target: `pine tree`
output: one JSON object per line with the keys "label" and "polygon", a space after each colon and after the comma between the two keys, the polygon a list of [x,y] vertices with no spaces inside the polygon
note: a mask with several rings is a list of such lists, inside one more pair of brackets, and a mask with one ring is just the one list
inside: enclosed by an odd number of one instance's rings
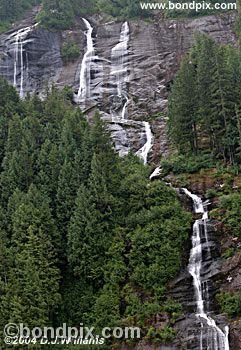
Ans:
{"label": "pine tree", "polygon": [[202,134],[202,138],[208,137],[209,141],[209,145],[212,150],[214,147],[211,110],[212,105],[211,86],[213,77],[212,77],[215,66],[215,56],[217,48],[215,42],[206,35],[198,35],[196,38],[196,43],[193,48],[191,52],[191,56],[196,67],[197,75],[197,83],[198,105],[198,117],[200,130]]}
{"label": "pine tree", "polygon": [[73,162],[66,160],[65,161],[60,171],[56,201],[56,207],[59,231],[60,230],[64,238],[66,236],[67,228],[71,215],[74,209],[74,205],[77,191],[78,184],[74,184],[74,179]]}
{"label": "pine tree", "polygon": [[111,212],[111,197],[107,190],[104,174],[102,172],[102,166],[97,159],[95,154],[92,161],[92,171],[89,180],[88,188],[81,186],[76,199],[76,208],[71,219],[68,232],[68,259],[72,267],[76,274],[81,275],[91,282],[98,285],[103,283],[103,269],[105,262],[105,255],[110,243],[111,231],[111,224],[110,220]]}
{"label": "pine tree", "polygon": [[92,157],[94,152],[98,160],[101,164],[102,170],[105,175],[106,181],[106,185],[108,189],[111,193],[115,193],[118,187],[117,183],[118,184],[120,180],[120,174],[118,158],[117,152],[115,151],[111,137],[106,125],[101,119],[99,113],[94,116],[93,124],[90,131],[90,139],[92,147]]}
{"label": "pine tree", "polygon": [[227,48],[228,52],[228,61],[227,63],[230,74],[229,98],[232,105],[233,112],[229,116],[229,129],[227,133],[231,142],[230,143],[232,147],[233,159],[233,163],[238,164],[240,160],[241,152],[241,92],[241,71],[240,56],[237,50],[230,47]]}
{"label": "pine tree", "polygon": [[169,103],[169,121],[170,133],[173,140],[178,149],[182,152],[192,151],[197,153],[198,149],[197,120],[197,99],[196,76],[195,68],[189,56],[186,56],[183,61],[174,83]]}
{"label": "pine tree", "polygon": [[71,2],[70,0],[43,0],[43,8],[38,18],[41,22],[42,23],[48,27],[58,29],[67,29],[73,24],[74,18],[74,13]]}
{"label": "pine tree", "polygon": [[48,138],[42,146],[37,162],[38,170],[38,177],[37,182],[42,190],[51,200],[51,206],[56,212],[56,199],[58,187],[58,182],[61,166],[61,157],[57,144],[52,143]]}
{"label": "pine tree", "polygon": [[57,198],[56,202],[57,206],[57,214],[59,226],[63,236],[65,237],[66,235],[68,223],[74,209],[77,192],[82,182],[86,181],[86,175],[82,166],[82,153],[85,130],[88,128],[84,120],[81,112],[78,110],[66,115],[62,123],[63,124],[59,149],[61,165],[58,181]]}
{"label": "pine tree", "polygon": [[21,120],[20,116],[14,116],[12,120],[9,121],[8,139],[5,146],[5,155],[2,166],[3,170],[0,177],[0,181],[2,189],[2,201],[6,205],[8,197],[11,196],[15,189],[18,188],[22,191],[27,191],[31,183],[34,181],[37,169],[35,165],[37,160],[42,140],[41,137],[42,134],[41,127],[38,121],[35,117],[28,117]]}
{"label": "pine tree", "polygon": [[232,101],[232,96],[231,77],[229,68],[227,64],[227,52],[224,47],[220,47],[216,52],[215,59],[215,69],[212,76],[211,93],[212,102],[211,111],[211,123],[213,131],[215,147],[215,151],[217,156],[222,155],[225,162],[228,156],[232,163],[233,156],[232,145],[232,141],[233,143],[230,126],[231,118],[234,112]]}
{"label": "pine tree", "polygon": [[52,244],[54,244],[56,251],[60,248],[61,243],[59,234],[56,227],[49,205],[49,200],[47,196],[42,193],[33,185],[31,185],[27,193],[21,193],[18,189],[9,200],[9,204],[8,211],[11,207],[12,218],[11,216],[13,238],[17,240],[19,244],[24,241],[25,233],[26,229],[30,226],[34,224],[42,231],[48,233],[48,238]]}
{"label": "pine tree", "polygon": [[60,295],[58,291],[59,287],[59,281],[60,277],[58,269],[55,265],[56,261],[52,244],[51,244],[47,233],[43,233],[42,230],[33,224],[29,225],[31,226],[26,227],[24,241],[14,240],[14,247],[13,251],[15,255],[14,265],[10,270],[7,282],[5,286],[5,295],[2,302],[5,310],[1,310],[3,314],[3,318],[8,322],[24,323],[30,326],[35,326],[42,327],[48,325],[54,311],[57,307],[60,301]]}
{"label": "pine tree", "polygon": [[7,322],[26,323],[30,326],[41,326],[48,325],[52,317],[52,313],[58,305],[60,298],[59,291],[59,286],[60,274],[57,265],[57,253],[59,249],[60,241],[48,205],[48,200],[32,185],[27,194],[21,193],[17,191],[9,202],[9,217],[10,221],[9,230],[9,234],[11,238],[11,243],[10,252],[14,257],[9,270],[9,274],[5,282],[1,313],[3,319]]}

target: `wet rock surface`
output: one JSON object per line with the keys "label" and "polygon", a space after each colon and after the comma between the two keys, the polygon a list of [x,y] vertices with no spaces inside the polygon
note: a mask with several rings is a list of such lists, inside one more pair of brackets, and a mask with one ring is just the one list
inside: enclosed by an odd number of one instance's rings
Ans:
{"label": "wet rock surface", "polygon": [[[212,330],[208,327],[203,319],[199,318],[195,315],[197,307],[194,297],[193,279],[192,278],[186,269],[181,272],[179,276],[170,283],[168,294],[183,305],[184,313],[182,317],[178,319],[175,325],[177,336],[173,345],[178,349],[193,349],[200,350],[200,338],[202,333],[204,349],[208,348],[209,335]],[[223,329],[227,324],[227,320],[223,315],[219,315],[217,308],[214,302],[215,298],[214,297],[220,285],[218,281],[222,270],[222,261],[219,257],[220,253],[219,234],[216,229],[216,225],[215,221],[209,220],[207,225],[207,229],[209,240],[207,244],[206,241],[204,227],[201,227],[201,241],[203,245],[203,251],[202,258],[203,260],[201,272],[204,294],[206,293],[204,309],[211,310],[210,316],[215,319],[217,326]]]}
{"label": "wet rock surface", "polygon": [[[127,89],[129,102],[128,107],[128,116],[125,122],[113,118],[113,111],[119,113],[123,100],[112,97],[113,87],[110,80],[111,62],[111,51],[119,41],[122,22],[103,23],[101,16],[95,16],[88,18],[94,29],[93,34],[96,55],[91,73],[92,78],[93,98],[87,101],[86,113],[90,118],[97,109],[102,111],[103,118],[107,121],[117,149],[122,155],[127,154],[130,149],[137,151],[146,143],[146,137],[143,121],[149,121],[154,138],[153,144],[148,160],[158,164],[161,156],[165,157],[169,154],[170,150],[166,128],[166,119],[164,115],[167,108],[167,99],[169,90],[183,55],[192,46],[195,32],[205,32],[219,42],[235,45],[236,39],[233,29],[235,18],[234,14],[226,14],[221,16],[212,16],[195,19],[164,20],[158,18],[152,23],[141,21],[129,21],[130,35],[128,46],[128,55],[127,59],[128,75]],[[72,30],[61,32],[49,31],[41,27],[37,27],[30,31],[23,42],[23,55],[24,75],[23,88],[25,94],[34,91],[42,95],[46,87],[53,83],[60,88],[69,85],[75,93],[78,91],[80,70],[86,47],[85,27],[81,18]],[[172,297],[184,305],[184,315],[178,319],[175,326],[177,333],[176,341],[172,344],[164,346],[150,346],[143,341],[137,345],[136,349],[152,349],[157,348],[163,350],[185,349],[200,350],[199,344],[196,340],[200,337],[201,325],[195,314],[195,304],[193,300],[194,292],[191,275],[184,269],[180,274],[169,286],[169,292]],[[208,228],[211,239],[208,246],[204,248],[204,268],[202,272],[204,278],[212,281],[207,285],[212,301],[219,284],[219,277],[231,275],[232,281],[228,286],[224,285],[227,290],[239,290],[241,286],[241,255],[229,259],[223,263],[220,259],[219,236],[214,222],[210,222]],[[11,35],[19,29],[24,27],[31,26],[34,22],[34,16],[30,16],[27,20],[21,22],[7,33],[0,34],[0,74],[14,84],[14,61],[16,57],[16,41],[12,40]],[[61,46],[72,39],[80,48],[80,55],[77,60],[64,64],[61,57]],[[230,350],[241,349],[240,342],[241,321],[237,320],[230,326]],[[16,87],[20,89],[21,71],[19,65],[16,66]],[[222,315],[218,315],[215,319],[220,327],[225,325],[226,321]],[[209,186],[198,185],[193,190],[198,193],[203,193],[203,189]],[[209,258],[209,251],[217,260],[211,262]],[[184,251],[190,252],[191,245],[190,241]],[[204,326],[203,333],[208,332]],[[212,304],[212,309],[215,310],[216,306]],[[186,266],[188,262],[188,256],[186,256]],[[190,207],[190,202],[185,204]]]}
{"label": "wet rock surface", "polygon": [[[157,17],[153,22],[147,22],[140,20],[133,20],[129,22],[130,32],[127,61],[128,79],[127,87],[128,99],[128,119],[138,121],[148,120],[150,116],[166,111],[168,91],[178,68],[183,55],[192,45],[195,32],[205,32],[219,42],[235,45],[236,41],[233,29],[235,16],[232,12],[221,16],[211,16],[193,19],[165,20]],[[35,91],[42,94],[47,85],[54,83],[57,87],[62,88],[67,85],[72,87],[73,92],[77,92],[79,87],[79,76],[81,64],[86,48],[85,26],[80,18],[73,29],[61,33],[36,27],[28,34],[23,46],[24,79],[23,84],[24,94]],[[118,111],[118,101],[113,102],[110,74],[111,68],[111,52],[114,46],[119,42],[122,22],[103,23],[103,19],[99,14],[88,18],[93,28],[93,35],[96,57],[92,65],[92,99],[87,102],[87,110],[91,110],[90,115],[94,113],[93,106],[102,111],[105,117],[109,115],[110,128],[113,132],[113,136],[119,149],[123,146],[122,153],[125,154],[128,148],[125,144],[134,145],[134,150],[145,142],[145,137],[138,123],[133,133],[133,124],[130,125],[131,132],[127,132],[128,125],[123,126],[120,124],[113,127],[112,113],[115,105]],[[38,8],[37,6],[31,16],[14,27],[11,31],[0,35],[0,74],[14,84],[14,52],[16,45],[13,41],[9,40],[9,35],[21,27],[33,25]],[[158,163],[160,159],[160,153],[164,158],[169,152],[169,146],[166,131],[166,120],[162,115],[151,118],[151,128],[154,133],[154,143],[148,160]],[[75,42],[80,47],[80,56],[76,61],[63,64],[61,57],[61,47],[70,40]],[[19,65],[17,65],[16,80],[16,88],[20,88],[21,73]]]}
{"label": "wet rock surface", "polygon": [[[231,248],[235,251],[234,255],[226,259],[223,259],[221,270],[222,282],[220,287],[222,291],[230,293],[240,293],[241,287],[241,245],[240,241],[237,237],[233,237],[227,234],[226,234],[223,242],[222,243],[222,248],[224,252],[226,249]],[[241,319],[236,319],[230,323],[230,349],[241,349]]]}
{"label": "wet rock surface", "polygon": [[[0,35],[0,75],[6,78],[10,83],[14,85],[14,79],[16,79],[16,88],[20,91],[21,77],[23,73],[23,85],[24,95],[33,92],[42,93],[47,87],[56,82],[58,76],[63,66],[60,51],[61,35],[56,32],[51,32],[43,28],[33,27],[23,40],[22,56],[20,51],[21,47],[21,42],[17,42],[17,38],[14,34],[16,30]],[[21,66],[20,61],[22,61],[22,69]],[[16,46],[18,50],[16,53]]]}
{"label": "wet rock surface", "polygon": [[230,328],[230,349],[237,350],[241,349],[241,320],[239,319],[240,320],[235,320],[235,321],[231,323]]}

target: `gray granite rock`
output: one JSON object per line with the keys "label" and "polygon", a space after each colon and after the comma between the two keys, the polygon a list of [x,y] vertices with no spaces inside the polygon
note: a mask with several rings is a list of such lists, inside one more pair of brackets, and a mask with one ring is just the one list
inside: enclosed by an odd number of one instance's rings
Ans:
{"label": "gray granite rock", "polygon": [[[155,21],[151,22],[133,20],[129,22],[130,32],[127,61],[128,75],[127,93],[129,98],[128,109],[128,119],[138,121],[148,120],[149,116],[166,111],[168,91],[178,69],[182,56],[192,45],[195,32],[205,32],[219,42],[235,45],[236,39],[233,31],[234,19],[234,13],[220,16],[211,16],[193,19],[166,20],[156,17]],[[81,64],[86,47],[85,28],[83,21],[79,19],[73,29],[61,32],[49,31],[38,26],[28,33],[23,44],[24,78],[23,85],[24,95],[34,91],[42,95],[46,87],[54,83],[57,87],[62,88],[67,85],[72,87],[74,92],[78,92],[79,77]],[[96,108],[100,109],[109,123],[118,150],[123,154],[130,148],[136,151],[138,147],[143,145],[146,137],[142,127],[135,127],[133,133],[133,125],[129,124],[113,126],[113,111],[118,114],[124,101],[113,97],[113,88],[110,76],[110,70],[111,50],[119,41],[122,22],[103,23],[103,17],[95,15],[88,19],[92,26],[96,57],[93,64],[92,79],[93,99],[87,102],[87,109],[90,116]],[[14,84],[14,59],[16,43],[8,37],[15,31],[23,27],[29,26],[34,23],[34,15],[30,17],[8,32],[0,35],[0,74]],[[166,119],[162,117],[153,117],[151,121],[151,127],[154,134],[154,144],[148,160],[158,163],[161,156],[165,157],[169,152],[169,145],[166,130]],[[61,46],[72,39],[80,48],[80,56],[76,61],[63,64],[61,57]],[[17,65],[16,74],[16,86],[20,91],[21,79],[21,74],[19,65]]]}

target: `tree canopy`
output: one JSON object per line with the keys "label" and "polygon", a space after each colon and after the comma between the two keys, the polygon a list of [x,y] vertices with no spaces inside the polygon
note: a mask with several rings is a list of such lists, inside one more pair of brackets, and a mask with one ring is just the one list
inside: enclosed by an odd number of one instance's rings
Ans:
{"label": "tree canopy", "polygon": [[174,191],[160,181],[149,182],[150,169],[142,164],[138,158],[132,155],[121,159],[115,152],[108,130],[97,113],[90,126],[79,109],[72,105],[65,90],[59,91],[53,88],[44,101],[35,96],[20,101],[14,89],[0,78],[1,110],[0,133],[2,137],[0,180],[0,262],[0,317],[1,329],[9,322],[22,323],[40,327],[52,325],[60,325],[66,321],[70,327],[83,322],[98,329],[118,325],[139,325],[143,330],[143,336],[149,333],[149,327],[144,321],[163,308],[167,283],[180,271],[184,244],[187,239],[191,221],[190,215],[184,211]]}
{"label": "tree canopy", "polygon": [[209,36],[199,34],[196,39],[196,43],[184,59],[173,85],[169,102],[169,130],[172,139],[180,153],[190,153],[211,152],[214,157],[232,165],[240,163],[241,137],[240,101],[241,91],[240,85],[241,77],[241,71],[239,51],[231,47],[217,44]]}

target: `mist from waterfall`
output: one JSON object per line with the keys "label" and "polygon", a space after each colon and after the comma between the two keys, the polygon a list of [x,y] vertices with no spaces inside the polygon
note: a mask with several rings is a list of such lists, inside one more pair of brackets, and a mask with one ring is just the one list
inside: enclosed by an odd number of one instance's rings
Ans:
{"label": "mist from waterfall", "polygon": [[193,278],[193,283],[195,294],[195,299],[197,308],[196,315],[201,323],[201,327],[202,329],[205,322],[210,329],[210,333],[208,331],[206,347],[203,343],[203,331],[201,328],[200,345],[200,350],[229,350],[229,346],[228,335],[229,331],[227,325],[224,332],[216,325],[215,319],[211,319],[209,307],[209,291],[207,287],[208,281],[203,281],[202,276],[203,260],[202,262],[203,247],[201,233],[202,226],[204,227],[205,233],[205,239],[209,240],[207,227],[208,215],[207,209],[200,198],[186,189],[183,189],[186,195],[192,199],[194,212],[197,214],[202,214],[202,218],[195,221],[193,226],[192,243],[188,268],[189,273]]}

